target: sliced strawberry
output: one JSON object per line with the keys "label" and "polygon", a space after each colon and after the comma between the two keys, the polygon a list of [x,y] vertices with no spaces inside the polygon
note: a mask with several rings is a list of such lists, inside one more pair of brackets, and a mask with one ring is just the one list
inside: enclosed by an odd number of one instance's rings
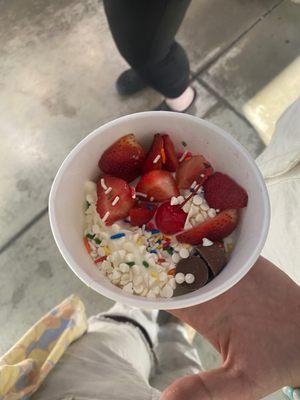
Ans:
{"label": "sliced strawberry", "polygon": [[139,176],[145,158],[145,154],[144,150],[136,140],[134,134],[129,134],[122,137],[105,150],[100,159],[98,164],[100,169],[106,174],[118,177],[130,182]]}
{"label": "sliced strawberry", "polygon": [[158,170],[162,169],[163,161],[162,154],[163,156],[163,137],[159,134],[155,134],[151,148],[147,155],[147,156],[142,168],[142,173],[144,174],[150,171],[154,170]]}
{"label": "sliced strawberry", "polygon": [[[100,180],[97,184],[97,211],[102,219],[108,211],[108,217],[105,221],[106,225],[110,225],[116,221],[128,217],[130,209],[134,206],[135,202],[132,196],[132,193],[130,187],[127,182],[119,178],[114,177],[106,175],[103,177],[102,186]],[[109,193],[105,194],[106,189],[102,187],[104,186],[108,188],[113,188]]]}
{"label": "sliced strawberry", "polygon": [[175,172],[178,166],[178,161],[173,143],[169,136],[170,135],[164,134],[163,137],[165,156],[166,158],[164,166],[165,169],[171,172]]}
{"label": "sliced strawberry", "polygon": [[204,190],[205,198],[208,203],[210,207],[222,210],[230,208],[242,208],[247,206],[248,198],[247,192],[232,179],[228,176],[219,172],[217,172],[209,177],[204,184]]}
{"label": "sliced strawberry", "polygon": [[146,226],[146,230],[149,231],[156,229],[156,227],[152,221],[151,221],[147,223]]}
{"label": "sliced strawberry", "polygon": [[162,233],[167,234],[174,234],[179,232],[183,230],[187,215],[181,208],[180,206],[176,205],[171,205],[169,201],[160,205],[156,213],[155,219],[157,227]]}
{"label": "sliced strawberry", "polygon": [[222,212],[215,217],[211,219],[207,220],[201,224],[194,227],[177,235],[176,237],[179,242],[192,244],[193,245],[197,245],[201,243],[203,238],[207,238],[213,241],[220,240],[226,237],[233,232],[236,227],[238,223],[238,211],[234,209],[229,209]]}
{"label": "sliced strawberry", "polygon": [[132,208],[129,213],[131,225],[136,226],[141,226],[148,223],[153,217],[156,211],[156,206],[152,204],[145,204],[143,205],[139,205],[135,207]]}
{"label": "sliced strawberry", "polygon": [[180,163],[176,172],[176,179],[179,189],[189,189],[195,180],[198,184],[202,184],[207,178],[209,176],[214,172],[211,166],[207,161],[202,155],[195,155],[189,159],[185,160]]}
{"label": "sliced strawberry", "polygon": [[141,193],[147,196],[147,200],[151,201],[155,201],[162,202],[168,200],[173,196],[179,196],[179,191],[176,184],[175,180],[170,172],[162,170],[153,170],[142,176],[136,187],[137,196]]}

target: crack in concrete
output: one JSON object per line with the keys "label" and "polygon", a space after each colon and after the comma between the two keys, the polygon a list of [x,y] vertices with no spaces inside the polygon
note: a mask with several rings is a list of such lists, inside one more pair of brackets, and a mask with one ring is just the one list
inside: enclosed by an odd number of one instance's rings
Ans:
{"label": "crack in concrete", "polygon": [[45,215],[46,215],[48,211],[48,207],[47,207],[42,210],[34,217],[14,235],[3,244],[0,248],[0,255],[12,245],[13,245],[16,240],[17,240]]}
{"label": "crack in concrete", "polygon": [[230,43],[227,46],[208,61],[194,73],[192,71],[191,73],[193,80],[195,79],[204,72],[208,69],[217,61],[230,50],[231,50],[233,46],[251,31],[255,26],[261,22],[273,11],[285,1],[286,0],[280,0],[279,2],[274,5],[268,10],[264,13],[255,21],[247,28],[240,34]]}
{"label": "crack in concrete", "polygon": [[[242,114],[230,103],[216,91],[208,84],[203,80],[199,77],[195,79],[199,82],[200,86],[201,85],[211,94],[215,97],[218,101],[217,105],[223,104],[225,106],[238,116],[241,119],[250,127],[254,129],[253,127],[243,114]],[[209,109],[206,114],[209,114],[211,111],[211,109]]]}

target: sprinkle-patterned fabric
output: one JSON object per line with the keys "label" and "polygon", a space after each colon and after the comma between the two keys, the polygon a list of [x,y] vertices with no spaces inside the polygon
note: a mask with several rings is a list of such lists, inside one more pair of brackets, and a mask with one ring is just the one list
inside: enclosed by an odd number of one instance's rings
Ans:
{"label": "sprinkle-patterned fabric", "polygon": [[62,356],[68,346],[75,340],[84,334],[87,328],[87,323],[84,305],[78,297],[74,296],[70,296],[46,315],[31,328],[0,360],[0,400],[11,400],[26,399],[39,388],[42,382]]}
{"label": "sprinkle-patterned fabric", "polygon": [[283,389],[283,393],[287,396],[289,400],[300,400],[300,389],[295,389],[291,387],[284,387]]}

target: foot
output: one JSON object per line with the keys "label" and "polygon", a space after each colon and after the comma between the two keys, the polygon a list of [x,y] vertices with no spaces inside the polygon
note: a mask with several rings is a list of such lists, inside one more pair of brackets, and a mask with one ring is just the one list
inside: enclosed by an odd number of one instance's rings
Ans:
{"label": "foot", "polygon": [[146,82],[141,79],[133,69],[129,69],[125,71],[117,78],[116,85],[117,92],[121,95],[131,95],[147,87],[147,86]]}
{"label": "foot", "polygon": [[189,108],[193,102],[195,97],[195,90],[191,87],[189,86],[179,97],[175,98],[166,98],[165,103],[174,111],[179,112],[183,112]]}
{"label": "foot", "polygon": [[170,99],[166,98],[156,109],[156,110],[163,111],[168,111],[179,112],[184,113],[192,111],[193,106],[197,97],[197,93],[195,89],[192,87],[188,87],[183,93],[183,94],[176,98]]}

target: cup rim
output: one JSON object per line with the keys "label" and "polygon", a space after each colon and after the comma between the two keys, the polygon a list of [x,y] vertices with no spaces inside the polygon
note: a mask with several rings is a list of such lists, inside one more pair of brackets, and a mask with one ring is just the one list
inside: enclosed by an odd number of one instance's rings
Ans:
{"label": "cup rim", "polygon": [[[210,300],[220,295],[231,288],[243,278],[255,263],[259,256],[265,243],[270,223],[270,204],[267,189],[262,174],[247,149],[242,146],[239,142],[222,128],[204,119],[191,115],[165,111],[145,111],[122,116],[110,121],[100,126],[90,133],[77,144],[66,157],[59,168],[52,184],[49,196],[49,219],[52,232],[57,246],[62,256],[67,264],[77,276],[81,280],[89,287],[106,297],[118,302],[122,302],[128,305],[147,309],[172,309],[183,308],[199,304]],[[66,247],[56,221],[55,210],[55,198],[63,176],[69,164],[89,141],[96,136],[102,134],[106,129],[118,124],[121,122],[143,117],[148,116],[152,117],[161,116],[191,120],[205,126],[215,131],[227,141],[229,141],[234,148],[246,158],[256,178],[256,180],[261,190],[262,202],[262,206],[264,210],[264,215],[262,223],[262,228],[258,237],[257,244],[251,255],[241,268],[228,279],[217,287],[212,289],[208,292],[200,295],[188,298],[174,297],[167,299],[161,298],[154,300],[139,296],[129,295],[120,290],[120,293],[115,292],[93,280],[76,262]]]}

